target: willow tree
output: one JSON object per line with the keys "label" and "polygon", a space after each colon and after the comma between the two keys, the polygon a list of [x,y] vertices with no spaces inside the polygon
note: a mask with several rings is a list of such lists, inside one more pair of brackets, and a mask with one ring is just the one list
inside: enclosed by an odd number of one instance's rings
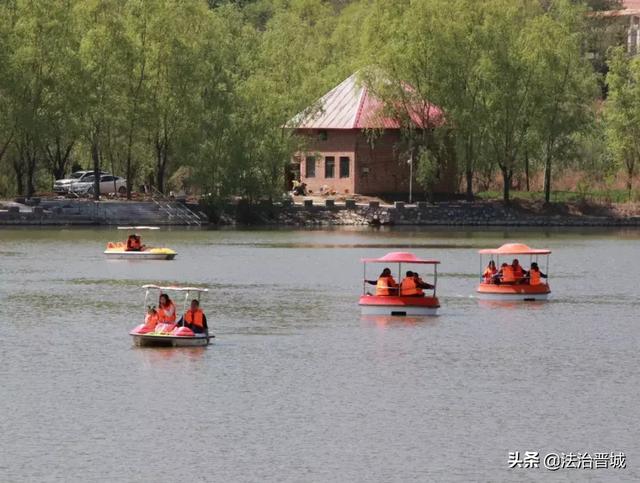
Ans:
{"label": "willow tree", "polygon": [[544,196],[546,204],[550,202],[553,169],[559,162],[568,161],[570,153],[575,146],[578,139],[577,134],[585,130],[594,119],[594,101],[597,90],[597,81],[589,63],[582,54],[582,46],[584,42],[584,13],[581,8],[576,8],[567,1],[559,0],[546,13],[533,19],[527,29],[528,48],[526,54],[534,66],[536,115],[532,119],[533,136],[539,141],[540,155],[544,161]]}
{"label": "willow tree", "polygon": [[607,76],[607,82],[609,89],[609,95],[605,107],[605,112],[607,143],[614,158],[624,169],[626,176],[626,183],[629,199],[631,199],[634,179],[640,158],[640,59],[636,57],[630,58],[621,46],[612,50],[609,63],[609,72]]}
{"label": "willow tree", "polygon": [[202,91],[208,87],[203,68],[206,64],[206,52],[203,45],[203,38],[209,28],[209,23],[213,14],[204,2],[193,1],[183,2],[175,2],[171,0],[155,0],[158,7],[149,25],[148,38],[148,47],[150,51],[150,61],[147,67],[151,95],[150,102],[150,138],[155,160],[156,188],[163,193],[168,170],[173,163],[182,162],[189,156],[195,142],[202,108]]}

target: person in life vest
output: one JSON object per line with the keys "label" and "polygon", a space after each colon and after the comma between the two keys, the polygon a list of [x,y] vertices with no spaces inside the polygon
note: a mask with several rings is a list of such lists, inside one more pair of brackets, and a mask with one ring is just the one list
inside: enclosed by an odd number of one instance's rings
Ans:
{"label": "person in life vest", "polygon": [[411,296],[411,297],[424,295],[423,291],[419,288],[418,284],[418,280],[416,279],[415,274],[411,271],[406,271],[406,277],[401,281],[400,288],[400,296]]}
{"label": "person in life vest", "polygon": [[398,285],[392,276],[390,268],[385,268],[378,279],[374,281],[369,280],[365,280],[365,282],[376,286],[376,296],[382,296],[397,295],[398,291]]}
{"label": "person in life vest", "polygon": [[160,323],[175,323],[176,319],[176,307],[174,303],[167,294],[161,294],[159,298],[159,302],[158,313]]}
{"label": "person in life vest", "polygon": [[516,283],[521,283],[523,280],[525,273],[524,269],[522,267],[519,263],[519,259],[513,259],[511,266],[512,267],[515,280]]}
{"label": "person in life vest", "polygon": [[506,264],[508,263],[503,263],[500,270],[498,275],[498,279],[500,283],[510,284],[514,284],[516,281],[512,265]]}
{"label": "person in life vest", "polygon": [[206,316],[199,306],[199,301],[195,299],[191,301],[190,309],[185,312],[181,320],[181,325],[189,328],[195,333],[208,333],[208,328]]}
{"label": "person in life vest", "polygon": [[541,279],[543,278],[547,279],[547,275],[541,272],[537,263],[532,261],[530,269],[525,276],[525,280],[531,285],[539,285],[543,283]]}
{"label": "person in life vest", "polygon": [[159,317],[155,307],[149,306],[146,314],[144,323],[146,328],[150,330],[154,330],[159,322]]}
{"label": "person in life vest", "polygon": [[419,289],[433,289],[436,287],[435,286],[423,281],[419,274],[417,272],[413,272],[413,276]]}
{"label": "person in life vest", "polygon": [[141,251],[144,247],[142,244],[140,236],[133,234],[128,237],[126,245],[126,251]]}
{"label": "person in life vest", "polygon": [[490,260],[487,266],[482,275],[483,283],[487,283],[489,284],[494,282],[494,278],[498,273],[498,272],[495,261],[494,260]]}

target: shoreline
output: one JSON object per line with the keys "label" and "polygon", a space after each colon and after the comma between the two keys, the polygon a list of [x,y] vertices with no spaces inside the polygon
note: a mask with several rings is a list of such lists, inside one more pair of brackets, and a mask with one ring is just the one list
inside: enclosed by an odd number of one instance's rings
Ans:
{"label": "shoreline", "polygon": [[390,205],[377,202],[358,203],[354,200],[338,201],[327,199],[321,204],[307,199],[301,203],[264,201],[254,205],[243,203],[229,203],[212,210],[198,205],[175,202],[163,204],[153,202],[65,200],[43,200],[34,205],[26,205],[13,202],[0,202],[0,226],[114,226],[119,225],[204,226],[272,226],[295,227],[354,226],[423,226],[522,227],[640,227],[640,205],[631,204],[609,205],[597,204],[557,203],[547,206],[536,203],[515,202],[507,206],[498,201],[453,201],[432,203],[420,202],[411,205],[400,201]]}

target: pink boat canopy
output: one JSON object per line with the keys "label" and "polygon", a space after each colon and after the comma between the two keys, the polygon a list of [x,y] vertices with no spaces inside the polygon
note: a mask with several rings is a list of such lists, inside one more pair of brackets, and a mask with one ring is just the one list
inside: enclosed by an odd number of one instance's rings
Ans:
{"label": "pink boat canopy", "polygon": [[502,255],[546,255],[551,253],[551,250],[547,249],[534,249],[525,244],[519,243],[507,243],[498,248],[494,249],[485,249],[479,250],[479,254]]}
{"label": "pink boat canopy", "polygon": [[391,252],[380,258],[365,258],[360,261],[367,263],[403,263],[426,264],[437,264],[441,263],[437,260],[423,259],[418,258],[415,254],[408,252]]}

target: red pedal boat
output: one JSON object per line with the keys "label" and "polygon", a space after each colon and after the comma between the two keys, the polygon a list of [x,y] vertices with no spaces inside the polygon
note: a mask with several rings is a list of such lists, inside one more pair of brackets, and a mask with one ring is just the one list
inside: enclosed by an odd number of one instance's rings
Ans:
{"label": "red pedal boat", "polygon": [[[542,301],[547,300],[551,293],[548,277],[549,256],[552,250],[546,249],[535,249],[521,243],[509,243],[494,249],[479,250],[481,273],[485,270],[484,255],[489,255],[488,262],[493,261],[498,272],[492,277],[481,275],[481,281],[476,290],[476,298],[484,300],[509,301]],[[523,266],[524,276],[510,276],[507,281],[500,272],[503,265],[511,266],[514,259],[525,258],[529,263],[529,267],[538,267],[539,257],[545,258],[545,272],[538,271],[538,276],[526,276],[526,270],[532,271]]]}
{"label": "red pedal boat", "polygon": [[[372,258],[362,259],[364,266],[363,294],[358,301],[363,315],[412,316],[436,315],[440,305],[439,301],[436,295],[437,275],[437,266],[440,262],[436,260],[422,259],[409,252],[392,252],[380,258]],[[430,265],[433,269],[433,281],[426,290],[432,290],[432,294],[416,295],[408,295],[404,293],[402,287],[395,289],[388,290],[389,295],[381,295],[377,293],[373,294],[367,292],[367,283],[373,283],[366,280],[367,268],[367,263],[397,265],[398,283],[403,279],[403,265]]]}

